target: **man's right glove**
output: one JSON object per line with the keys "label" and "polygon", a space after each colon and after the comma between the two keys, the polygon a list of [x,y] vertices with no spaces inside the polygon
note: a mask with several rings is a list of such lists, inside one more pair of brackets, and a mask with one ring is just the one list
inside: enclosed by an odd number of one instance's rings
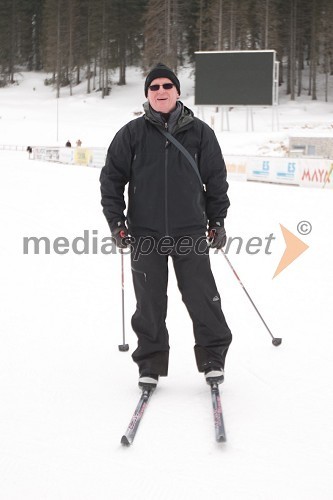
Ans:
{"label": "man's right glove", "polygon": [[208,234],[208,236],[210,243],[211,248],[222,249],[225,245],[227,240],[225,228],[223,223],[219,223],[217,224],[209,227]]}
{"label": "man's right glove", "polygon": [[124,226],[123,226],[115,228],[112,232],[112,240],[117,247],[122,249],[127,248],[130,242],[130,237],[129,237],[127,228]]}

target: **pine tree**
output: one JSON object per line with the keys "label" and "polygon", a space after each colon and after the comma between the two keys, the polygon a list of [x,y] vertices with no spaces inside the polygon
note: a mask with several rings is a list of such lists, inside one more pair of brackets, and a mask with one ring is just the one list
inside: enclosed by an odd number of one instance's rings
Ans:
{"label": "pine tree", "polygon": [[144,15],[144,46],[143,63],[144,69],[148,69],[158,62],[162,62],[167,65],[175,71],[177,71],[178,61],[180,57],[180,53],[179,49],[181,45],[180,38],[180,31],[182,16],[183,3],[179,0],[149,0],[146,11]]}
{"label": "pine tree", "polygon": [[3,0],[0,4],[0,53],[1,75],[1,86],[14,82],[15,63],[17,63],[17,44],[18,26],[16,12],[17,3],[16,0]]}
{"label": "pine tree", "polygon": [[325,0],[322,7],[321,23],[321,27],[323,50],[323,61],[322,65],[325,76],[325,101],[328,102],[329,76],[333,74],[332,58],[333,56],[333,34],[332,30],[333,8],[333,3],[329,0]]}

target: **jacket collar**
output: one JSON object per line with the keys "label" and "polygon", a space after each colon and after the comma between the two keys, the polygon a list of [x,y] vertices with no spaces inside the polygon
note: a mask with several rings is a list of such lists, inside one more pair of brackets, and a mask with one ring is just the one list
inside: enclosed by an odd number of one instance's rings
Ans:
{"label": "jacket collar", "polygon": [[[180,101],[177,101],[177,106],[175,110],[171,112],[168,120],[168,128],[171,133],[174,133],[180,129],[190,124],[194,121],[193,112],[188,108]],[[148,100],[143,105],[145,113],[144,118],[150,122],[154,125],[160,127],[165,127],[165,120],[161,113],[157,112],[150,106]]]}

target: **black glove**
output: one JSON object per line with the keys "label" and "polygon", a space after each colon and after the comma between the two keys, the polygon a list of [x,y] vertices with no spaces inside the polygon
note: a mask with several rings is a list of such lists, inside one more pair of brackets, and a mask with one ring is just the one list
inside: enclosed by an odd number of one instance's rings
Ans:
{"label": "black glove", "polygon": [[130,242],[130,237],[129,237],[127,228],[124,226],[123,226],[115,228],[112,232],[112,240],[117,247],[122,249],[127,248]]}
{"label": "black glove", "polygon": [[223,222],[216,222],[215,224],[211,225],[210,226],[208,232],[208,236],[211,248],[221,249],[225,246],[227,239],[226,233]]}

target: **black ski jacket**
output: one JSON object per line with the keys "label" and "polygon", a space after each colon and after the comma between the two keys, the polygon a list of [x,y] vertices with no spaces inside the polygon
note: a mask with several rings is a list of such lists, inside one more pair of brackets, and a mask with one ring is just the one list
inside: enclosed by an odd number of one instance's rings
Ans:
{"label": "black ski jacket", "polygon": [[[230,204],[227,194],[226,168],[218,142],[212,129],[193,115],[192,111],[182,105],[182,110],[177,122],[173,128],[172,133],[189,152],[196,161],[202,179],[203,185],[199,181],[193,167],[182,153],[162,135],[158,128],[163,128],[162,124],[156,120],[148,105],[145,105],[145,115],[131,121],[119,130],[109,147],[105,165],[100,175],[103,212],[112,230],[118,226],[124,225],[126,219],[130,234],[134,236],[170,236],[175,237],[205,233],[208,223],[223,222]],[[126,207],[123,193],[128,183],[128,208],[126,218],[124,212]]]}

